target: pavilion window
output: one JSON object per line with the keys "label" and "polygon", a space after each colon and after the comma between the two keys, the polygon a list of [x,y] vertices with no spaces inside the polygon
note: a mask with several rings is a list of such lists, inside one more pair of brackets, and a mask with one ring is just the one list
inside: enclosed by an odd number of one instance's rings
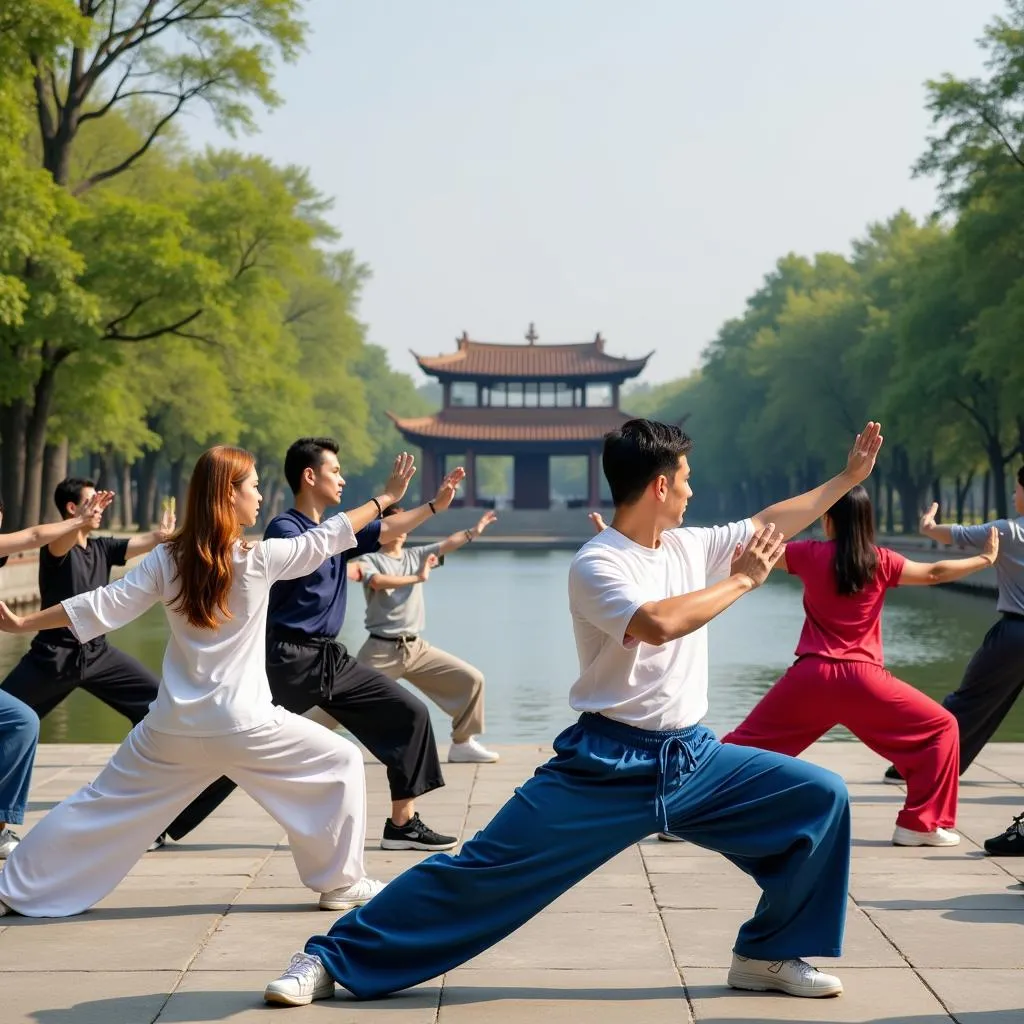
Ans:
{"label": "pavilion window", "polygon": [[613,403],[612,387],[610,383],[587,383],[585,390],[585,407],[592,408],[611,407]]}
{"label": "pavilion window", "polygon": [[538,382],[527,382],[523,384],[524,392],[524,405],[527,407],[536,408],[539,404]]}
{"label": "pavilion window", "polygon": [[491,385],[489,390],[490,400],[489,404],[493,407],[506,407],[507,403],[507,397],[506,386],[504,382],[499,382]]}
{"label": "pavilion window", "polygon": [[523,407],[524,401],[523,382],[510,381],[506,383],[507,393],[507,403],[509,407]]}
{"label": "pavilion window", "polygon": [[468,381],[456,381],[451,384],[451,406],[474,407],[478,405],[478,386],[476,382]]}
{"label": "pavilion window", "polygon": [[564,382],[558,382],[556,386],[555,395],[555,405],[560,408],[568,408],[573,406],[574,402],[574,395],[573,388],[568,384]]}

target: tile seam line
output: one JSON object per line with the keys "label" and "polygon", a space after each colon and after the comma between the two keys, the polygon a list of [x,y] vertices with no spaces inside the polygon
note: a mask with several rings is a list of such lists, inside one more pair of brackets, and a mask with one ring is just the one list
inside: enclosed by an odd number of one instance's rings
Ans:
{"label": "tile seam line", "polygon": [[861,905],[851,892],[848,899],[861,911],[871,924],[883,938],[889,944],[912,971],[927,991],[932,995],[948,1016],[956,1024],[961,1024],[960,1020],[951,1010],[945,1001],[905,954],[875,920],[865,907]]}
{"label": "tile seam line", "polygon": [[150,1024],[158,1024],[172,997],[178,990],[192,966],[207,946],[210,940],[236,904],[237,899],[251,888],[252,884],[274,854],[286,844],[279,840],[275,845],[263,858],[256,868],[248,876],[248,881],[236,894],[224,912],[218,915],[200,939],[193,953],[180,973],[167,996],[157,1011],[156,1015],[151,1019]]}
{"label": "tile seam line", "polygon": [[656,914],[663,939],[670,954],[671,961],[680,983],[688,1010],[691,1024],[695,1024],[698,1020],[694,1003],[687,984],[682,967],[677,963],[676,953],[667,930],[663,915],[664,908],[659,905],[654,895],[652,878],[647,859],[640,844],[634,844],[638,851],[643,869],[647,887],[656,910]]}

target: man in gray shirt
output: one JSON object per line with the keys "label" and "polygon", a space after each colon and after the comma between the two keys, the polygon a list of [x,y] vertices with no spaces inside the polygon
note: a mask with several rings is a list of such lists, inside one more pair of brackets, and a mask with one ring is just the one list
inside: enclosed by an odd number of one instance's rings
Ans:
{"label": "man in gray shirt", "polygon": [[[370,635],[357,655],[357,660],[394,679],[404,678],[437,704],[452,718],[452,741],[447,761],[483,763],[496,762],[500,755],[484,747],[477,738],[484,730],[484,677],[477,668],[428,643],[422,636],[425,625],[423,589],[440,558],[477,538],[497,517],[489,510],[472,529],[458,531],[440,542],[406,549],[404,533],[396,535],[374,553],[360,556],[359,563],[366,602],[365,628]],[[393,505],[383,512],[385,519],[401,510]]]}
{"label": "man in gray shirt", "polygon": [[[999,530],[1000,547],[995,566],[998,590],[997,610],[1002,616],[988,631],[981,646],[968,663],[958,689],[946,697],[942,704],[957,718],[960,731],[960,774],[965,771],[995,732],[1024,688],[1024,467],[1018,470],[1014,499],[1016,517],[973,526],[935,524],[937,505],[933,504],[921,519],[921,532],[937,542],[981,550],[990,527],[995,526]],[[985,843],[986,852],[993,855],[1024,855],[1024,815],[1016,817],[1007,831]],[[891,767],[886,773],[887,781],[900,781],[900,775]]]}

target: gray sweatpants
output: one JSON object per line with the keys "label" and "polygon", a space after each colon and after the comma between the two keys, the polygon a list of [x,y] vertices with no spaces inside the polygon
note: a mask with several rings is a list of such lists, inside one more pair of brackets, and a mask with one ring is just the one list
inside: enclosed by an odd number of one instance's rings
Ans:
{"label": "gray sweatpants", "polygon": [[967,769],[994,734],[1024,688],[1024,618],[1005,614],[989,629],[981,645],[967,665],[959,688],[944,699],[943,704],[957,719],[960,732],[960,774]]}

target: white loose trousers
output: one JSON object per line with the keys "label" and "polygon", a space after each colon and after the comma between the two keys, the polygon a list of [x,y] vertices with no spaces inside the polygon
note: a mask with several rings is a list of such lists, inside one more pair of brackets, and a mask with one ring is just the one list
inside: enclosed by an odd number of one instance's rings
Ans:
{"label": "white loose trousers", "polygon": [[363,848],[365,833],[365,771],[361,752],[353,743],[315,723],[276,707],[272,720],[256,728],[213,736],[192,736],[157,732],[143,721],[134,728],[97,778],[61,803],[28,832],[0,871],[0,900],[22,915],[34,917],[62,917],[82,913],[113,890],[167,825],[198,794],[222,774],[228,776],[259,803],[286,830],[293,857],[303,884],[320,893],[352,884],[364,877]]}

